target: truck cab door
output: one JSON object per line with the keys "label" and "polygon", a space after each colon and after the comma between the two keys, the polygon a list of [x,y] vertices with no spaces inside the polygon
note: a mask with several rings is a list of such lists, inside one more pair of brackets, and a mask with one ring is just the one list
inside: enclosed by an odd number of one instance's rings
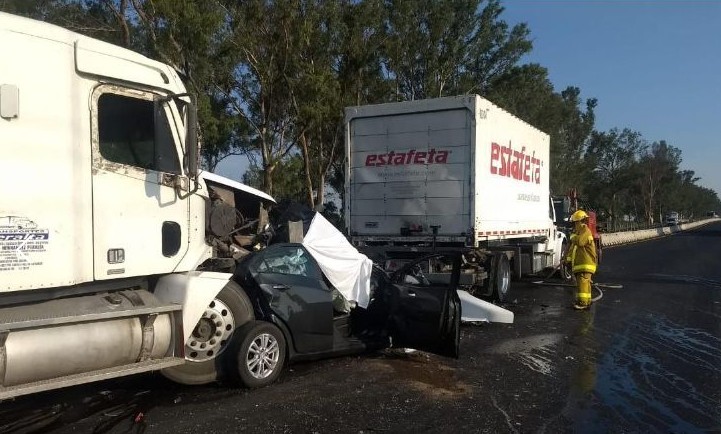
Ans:
{"label": "truck cab door", "polygon": [[92,151],[92,187],[94,274],[96,280],[168,273],[174,271],[188,248],[189,222],[189,201],[182,198],[180,192],[190,184],[181,169],[180,134],[174,119],[179,119],[172,106],[153,93],[111,85],[100,85],[93,93],[91,109]]}
{"label": "truck cab door", "polygon": [[390,327],[389,333],[394,347],[412,348],[444,356],[457,358],[459,354],[460,337],[461,303],[457,291],[460,273],[460,255],[447,256],[441,254],[423,258],[408,264],[392,275],[389,296],[391,300]]}

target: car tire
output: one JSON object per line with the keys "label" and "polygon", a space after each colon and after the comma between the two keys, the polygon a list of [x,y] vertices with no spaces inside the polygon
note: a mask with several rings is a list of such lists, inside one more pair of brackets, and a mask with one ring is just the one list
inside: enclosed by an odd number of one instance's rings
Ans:
{"label": "car tire", "polygon": [[506,255],[501,253],[494,256],[493,285],[493,296],[496,301],[500,302],[504,302],[508,301],[510,297],[511,281],[511,272],[510,263]]}
{"label": "car tire", "polygon": [[161,371],[164,376],[178,383],[189,385],[197,385],[208,384],[222,379],[226,376],[225,367],[228,359],[233,359],[233,352],[229,350],[233,337],[240,328],[255,319],[252,303],[242,288],[235,282],[229,281],[208,306],[203,316],[196,326],[192,335],[185,344],[186,364],[168,368]]}
{"label": "car tire", "polygon": [[235,385],[250,388],[260,388],[275,382],[281,373],[286,360],[286,340],[281,330],[273,324],[265,321],[252,321],[244,326],[235,333],[229,350],[233,357],[228,359],[232,362],[228,369],[229,379]]}

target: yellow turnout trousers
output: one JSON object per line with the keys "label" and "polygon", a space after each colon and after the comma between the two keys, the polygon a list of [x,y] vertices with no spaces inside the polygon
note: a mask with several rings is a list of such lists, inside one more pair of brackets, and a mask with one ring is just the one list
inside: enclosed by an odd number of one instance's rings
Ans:
{"label": "yellow turnout trousers", "polygon": [[576,299],[576,303],[581,306],[587,306],[591,304],[591,281],[592,273],[584,272],[580,273],[575,273],[577,285]]}

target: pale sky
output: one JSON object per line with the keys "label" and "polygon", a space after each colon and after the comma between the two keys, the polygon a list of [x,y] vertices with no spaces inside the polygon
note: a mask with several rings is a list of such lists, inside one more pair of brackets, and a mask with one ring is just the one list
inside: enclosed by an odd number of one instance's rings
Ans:
{"label": "pale sky", "polygon": [[596,129],[604,131],[614,127],[635,129],[649,142],[665,140],[682,151],[682,168],[693,170],[703,179],[698,183],[721,194],[721,54],[721,1],[597,1],[505,0],[503,18],[510,24],[528,22],[534,44],[533,52],[523,61],[539,63],[546,67],[557,92],[570,85],[579,87],[584,97],[598,98]]}

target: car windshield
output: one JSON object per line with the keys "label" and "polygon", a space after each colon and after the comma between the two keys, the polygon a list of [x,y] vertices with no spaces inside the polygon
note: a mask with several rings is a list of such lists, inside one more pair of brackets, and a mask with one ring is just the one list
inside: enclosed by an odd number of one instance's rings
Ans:
{"label": "car windshield", "polygon": [[267,251],[255,270],[260,273],[272,273],[287,274],[303,276],[308,276],[308,257],[300,247],[288,247],[273,251]]}

